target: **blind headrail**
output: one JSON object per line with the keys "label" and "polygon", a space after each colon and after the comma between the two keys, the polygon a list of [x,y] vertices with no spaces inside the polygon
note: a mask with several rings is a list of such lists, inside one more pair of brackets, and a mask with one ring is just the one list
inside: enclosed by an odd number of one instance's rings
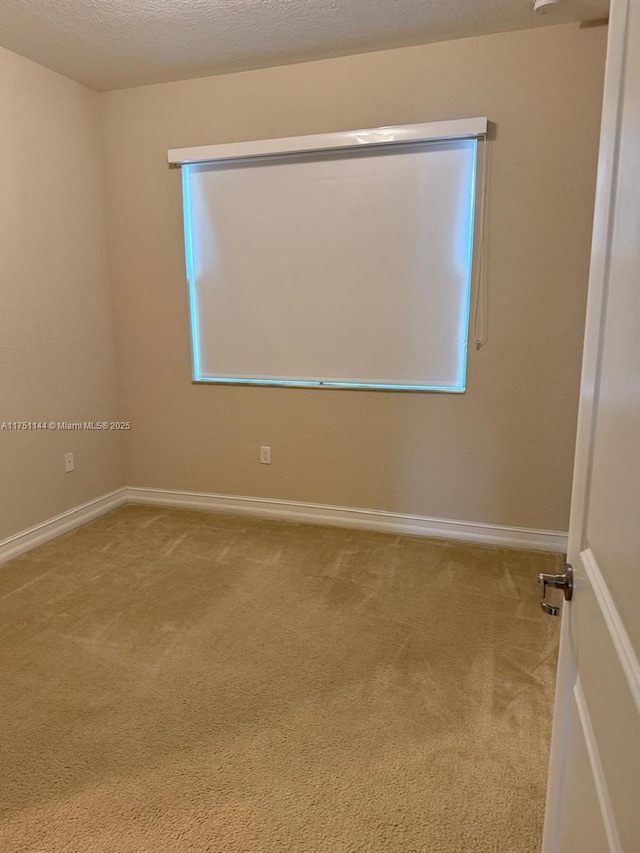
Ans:
{"label": "blind headrail", "polygon": [[324,152],[338,150],[358,149],[364,146],[386,146],[405,143],[481,138],[487,134],[487,117],[476,117],[464,119],[413,124],[300,136],[172,149],[168,151],[168,163],[177,166],[261,157],[277,156],[307,152]]}

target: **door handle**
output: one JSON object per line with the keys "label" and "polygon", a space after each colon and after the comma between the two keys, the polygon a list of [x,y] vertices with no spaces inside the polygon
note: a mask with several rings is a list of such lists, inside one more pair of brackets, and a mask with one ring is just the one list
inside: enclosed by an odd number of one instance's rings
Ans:
{"label": "door handle", "polygon": [[545,573],[539,573],[539,582],[541,586],[541,608],[548,614],[552,616],[557,616],[559,612],[559,607],[551,604],[546,600],[546,590],[548,586],[563,590],[565,601],[571,601],[574,586],[573,573],[573,568],[570,564],[566,564],[564,573],[549,574]]}

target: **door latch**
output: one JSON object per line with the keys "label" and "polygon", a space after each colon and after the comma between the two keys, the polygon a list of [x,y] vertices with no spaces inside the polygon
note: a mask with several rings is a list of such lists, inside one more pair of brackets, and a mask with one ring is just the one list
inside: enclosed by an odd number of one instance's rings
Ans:
{"label": "door latch", "polygon": [[565,600],[570,601],[572,597],[574,583],[573,578],[573,567],[569,564],[565,564],[565,572],[555,574],[539,573],[539,582],[541,586],[541,606],[544,611],[551,616],[557,616],[559,612],[559,607],[551,604],[546,600],[546,591],[548,586],[563,590]]}

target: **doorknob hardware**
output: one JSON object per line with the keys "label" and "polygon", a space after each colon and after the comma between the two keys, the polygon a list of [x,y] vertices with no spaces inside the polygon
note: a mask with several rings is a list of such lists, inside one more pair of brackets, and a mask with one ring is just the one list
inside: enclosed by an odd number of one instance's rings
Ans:
{"label": "doorknob hardware", "polygon": [[565,564],[565,572],[555,574],[539,573],[539,582],[541,586],[541,606],[544,611],[551,616],[557,616],[560,608],[546,601],[546,590],[548,586],[563,590],[565,601],[571,601],[574,586],[573,573],[573,567],[569,564]]}

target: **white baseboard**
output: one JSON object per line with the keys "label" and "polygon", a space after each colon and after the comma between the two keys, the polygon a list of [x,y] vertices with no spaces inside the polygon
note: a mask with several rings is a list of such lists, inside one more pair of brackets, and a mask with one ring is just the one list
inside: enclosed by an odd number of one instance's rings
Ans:
{"label": "white baseboard", "polygon": [[531,529],[401,514],[390,512],[273,499],[145,488],[129,487],[126,491],[129,503],[198,509],[263,517],[309,523],[449,539],[523,549],[566,553],[567,536],[566,532]]}
{"label": "white baseboard", "polygon": [[77,527],[127,502],[127,488],[122,488],[92,500],[1,541],[0,542],[0,564],[4,563]]}
{"label": "white baseboard", "polygon": [[33,527],[0,541],[0,565],[28,551],[126,503],[188,508],[278,519],[298,522],[448,539],[522,549],[566,553],[568,535],[564,532],[531,529],[401,514],[390,512],[263,498],[132,487],[124,487],[72,509]]}

